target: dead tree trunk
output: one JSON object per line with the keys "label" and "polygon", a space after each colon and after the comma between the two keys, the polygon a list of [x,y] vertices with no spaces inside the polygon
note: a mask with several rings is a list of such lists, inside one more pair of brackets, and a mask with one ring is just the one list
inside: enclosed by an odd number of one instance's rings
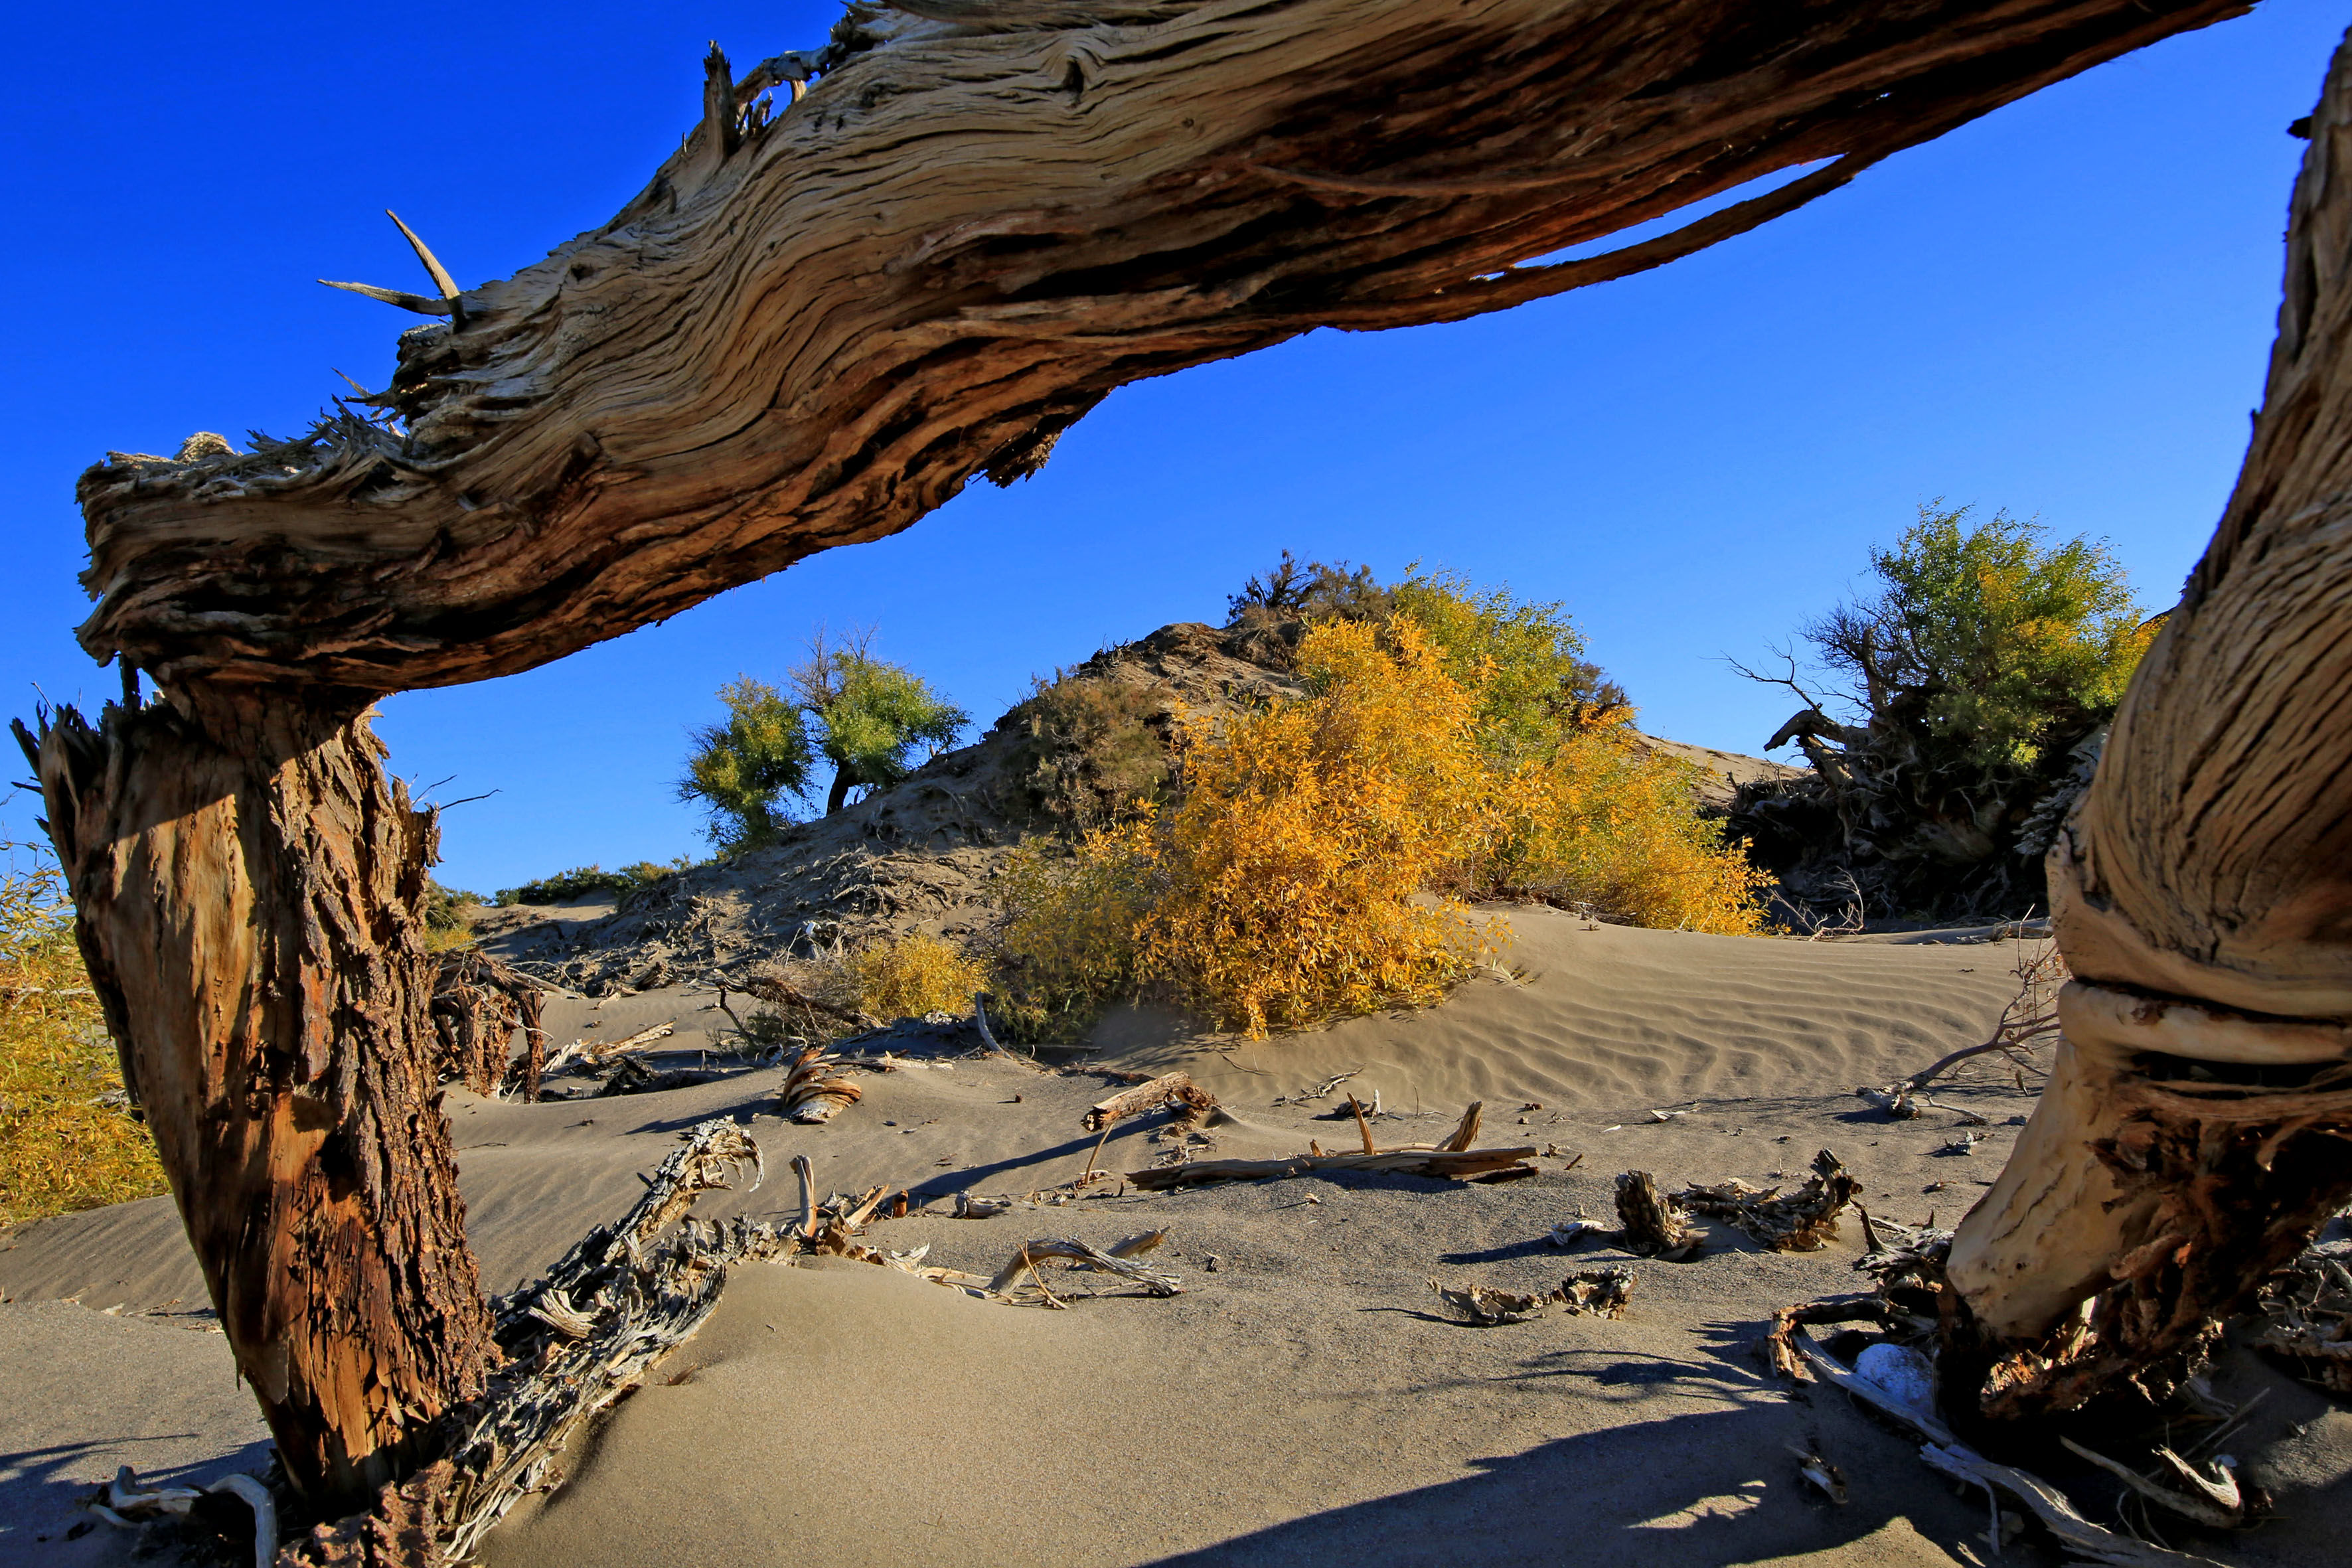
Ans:
{"label": "dead tree trunk", "polygon": [[[237,1350],[305,1483],[345,1490],[399,1465],[404,1436],[478,1384],[484,1340],[446,1136],[429,1100],[425,996],[408,911],[426,845],[344,698],[473,680],[542,664],[831,548],[901,531],[982,474],[1001,484],[1036,471],[1060,433],[1118,386],[1332,326],[1361,330],[1464,319],[1660,265],[1795,209],[1881,159],[2105,59],[2249,8],[2249,0],[1885,0],[1776,9],[1732,0],[1298,0],[1276,7],[1198,0],[856,0],[823,52],[776,57],[737,81],[715,50],[698,94],[701,123],[618,216],[510,279],[460,292],[435,263],[436,297],[371,291],[436,319],[402,337],[398,372],[373,408],[242,454],[210,437],[169,458],[115,453],[80,479],[98,608],[79,633],[86,648],[148,670],[180,705],[86,725],[61,713],[41,741],[41,773],[90,956]],[[1521,265],[1790,170],[1795,177],[1656,238],[1569,263]],[[790,102],[763,89],[820,76]]]}
{"label": "dead tree trunk", "polygon": [[2048,858],[2057,941],[2076,979],[2059,998],[2063,1040],[2050,1084],[2006,1171],[1957,1232],[1948,1272],[1968,1309],[1957,1340],[1983,1414],[2016,1416],[2075,1406],[2127,1379],[2160,1392],[2352,1194],[2352,45],[2331,68],[2291,208],[2285,292],[2263,405],[2233,499],[2181,602],[2134,679],[2096,773]]}
{"label": "dead tree trunk", "polygon": [[490,1358],[488,1327],[434,1073],[428,1006],[434,964],[418,944],[420,898],[436,830],[383,773],[383,749],[348,704],[323,708],[252,689],[201,691],[201,704],[109,708],[95,731],[69,710],[54,715],[36,742],[18,728],[40,775],[52,835],[76,900],[82,951],[123,1058],[124,1077],[149,1122],[239,1370],[259,1399],[290,1476],[327,1504],[360,1501],[404,1468],[414,1434],[452,1403],[478,1392]]}

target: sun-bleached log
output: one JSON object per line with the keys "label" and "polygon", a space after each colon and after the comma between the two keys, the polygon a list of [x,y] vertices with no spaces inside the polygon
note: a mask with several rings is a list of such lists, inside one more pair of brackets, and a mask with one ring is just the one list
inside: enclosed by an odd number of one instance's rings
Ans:
{"label": "sun-bleached log", "polygon": [[2062,1042],[2042,1099],[2000,1179],[1956,1232],[1948,1274],[1968,1309],[1946,1384],[1981,1414],[2021,1418],[2078,1405],[2128,1383],[2161,1394],[2352,1195],[2352,49],[2339,52],[2307,131],[2313,140],[2291,205],[2285,289],[2265,396],[2238,485],[2212,542],[2127,691],[2095,779],[2053,847],[2049,859],[2056,940],[2074,977],[2058,997]]}

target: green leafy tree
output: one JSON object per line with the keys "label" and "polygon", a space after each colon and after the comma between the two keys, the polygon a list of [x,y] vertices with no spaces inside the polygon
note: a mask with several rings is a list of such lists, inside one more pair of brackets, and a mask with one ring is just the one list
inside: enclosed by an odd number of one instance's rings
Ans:
{"label": "green leafy tree", "polygon": [[791,681],[813,728],[815,749],[835,766],[825,805],[826,816],[842,809],[853,786],[884,787],[899,781],[912,768],[919,747],[935,752],[950,745],[971,718],[908,669],[871,657],[871,632],[855,631],[840,644],[830,643],[822,628],[810,642],[810,658],[791,673]]}
{"label": "green leafy tree", "polygon": [[2123,567],[2104,544],[2081,538],[2053,543],[2040,521],[1999,512],[1985,521],[1938,502],[1926,506],[1893,547],[1871,552],[1874,591],[1801,628],[1843,689],[1815,692],[1789,656],[1787,675],[1744,674],[1790,689],[1804,705],[1768,742],[1768,751],[1795,742],[1814,771],[1809,779],[1746,787],[1732,815],[1755,856],[1802,900],[1832,906],[1853,898],[1886,913],[2017,913],[2047,899],[2040,859],[2074,795],[2087,782],[2107,724],[2159,622],[2143,617]]}
{"label": "green leafy tree", "polygon": [[739,853],[772,843],[788,821],[780,802],[808,791],[817,762],[802,708],[773,687],[745,675],[723,686],[717,694],[730,713],[726,722],[696,729],[687,773],[677,787],[681,799],[701,803],[710,811],[709,837],[723,853]]}

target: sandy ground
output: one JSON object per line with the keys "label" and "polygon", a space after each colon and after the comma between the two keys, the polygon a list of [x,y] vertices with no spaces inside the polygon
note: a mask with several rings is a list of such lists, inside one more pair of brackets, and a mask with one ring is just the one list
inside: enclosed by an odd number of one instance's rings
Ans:
{"label": "sandy ground", "polygon": [[[1072,1310],[1017,1310],[856,1263],[741,1268],[705,1330],[566,1458],[567,1486],[517,1510],[484,1553],[499,1568],[685,1563],[1198,1564],[1935,1563],[1987,1559],[1982,1499],[1958,1497],[1916,1464],[1909,1445],[1827,1394],[1792,1397],[1752,1355],[1763,1318],[1779,1304],[1856,1289],[1857,1235],[1812,1256],[1764,1254],[1725,1227],[1694,1263],[1628,1259],[1604,1243],[1564,1253],[1545,1238],[1561,1218],[1611,1220],[1613,1175],[1643,1167],[1667,1184],[1801,1174],[1816,1148],[1832,1148],[1864,1182],[1874,1214],[1949,1223],[1992,1179],[2031,1100],[1990,1070],[1937,1098],[1990,1119],[1991,1137],[1971,1155],[1951,1154],[1956,1112],[1892,1123],[1851,1094],[1979,1037],[2012,991],[2018,943],[1756,942],[1597,927],[1548,911],[1518,912],[1513,977],[1478,980],[1442,1008],[1260,1043],[1201,1038],[1145,1013],[1113,1019],[1095,1066],[1190,1069],[1232,1108],[1213,1156],[1350,1146],[1354,1127],[1276,1100],[1342,1070],[1381,1099],[1383,1142],[1427,1141],[1484,1098],[1486,1138],[1543,1149],[1537,1179],[1492,1187],[1401,1177],[1296,1180],[1152,1195],[1124,1189],[982,1221],[918,1215],[876,1226],[873,1241],[990,1273],[1026,1237],[1066,1234],[1098,1244],[1162,1226],[1187,1293],[1169,1300],[1088,1292],[1082,1274],[1053,1275]],[[518,1285],[628,1202],[681,1130],[713,1115],[748,1120],[773,1170],[806,1152],[824,1186],[1024,1195],[1076,1176],[1095,1147],[1078,1121],[1101,1077],[963,1059],[860,1079],[867,1097],[827,1128],[791,1127],[771,1115],[772,1069],[664,1094],[525,1106],[450,1096],[472,1232],[491,1289]],[[133,1543],[103,1529],[65,1544],[77,1497],[122,1462],[201,1479],[258,1463],[262,1431],[200,1312],[202,1285],[165,1201],[46,1221],[0,1242],[0,1563],[113,1561]],[[2341,1561],[2328,1526],[2352,1496],[2352,1414],[2234,1352],[2216,1374],[2224,1394],[2269,1391],[2235,1451],[2280,1499],[2278,1518],[2256,1534],[2179,1543],[2245,1565]],[[1570,1269],[1622,1261],[1638,1275],[1630,1314],[1471,1329],[1446,1320],[1427,1281],[1547,1289]],[[675,1020],[689,1062],[716,1015],[700,994],[665,993],[553,1009],[557,1039]],[[1801,1487],[1788,1446],[1803,1440],[1844,1468],[1853,1500],[1835,1509]],[[1101,1158],[1122,1172],[1152,1163],[1160,1118],[1117,1129]],[[789,1179],[708,1200],[706,1212],[780,1215],[793,1205]],[[2077,1494],[2105,1518],[2111,1486]]]}

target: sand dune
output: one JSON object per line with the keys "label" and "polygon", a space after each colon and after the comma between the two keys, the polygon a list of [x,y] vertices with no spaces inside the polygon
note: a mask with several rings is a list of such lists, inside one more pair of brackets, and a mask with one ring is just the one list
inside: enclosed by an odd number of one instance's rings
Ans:
{"label": "sand dune", "polygon": [[[1908,1222],[1961,1212],[1995,1173],[2031,1097],[1990,1070],[1937,1097],[1990,1120],[1992,1139],[1972,1155],[1949,1154],[1955,1114],[1890,1123],[1851,1093],[1980,1037],[2011,993],[2017,943],[1790,943],[1600,928],[1549,911],[1516,911],[1517,980],[1481,979],[1437,1010],[1254,1044],[1184,1033],[1166,1018],[1129,1013],[1105,1030],[1103,1064],[1149,1071],[1181,1064],[1234,1110],[1214,1153],[1242,1156],[1352,1144],[1354,1126],[1276,1100],[1345,1069],[1381,1097],[1383,1142],[1427,1140],[1484,1097],[1488,1136],[1545,1148],[1537,1179],[1496,1187],[1403,1178],[1302,1180],[1151,1195],[1125,1189],[978,1222],[921,1214],[877,1227],[882,1246],[932,1245],[934,1261],[990,1272],[1026,1237],[1065,1234],[1097,1243],[1164,1226],[1180,1298],[1087,1297],[1084,1275],[1053,1275],[1075,1303],[1064,1313],[998,1307],[861,1264],[739,1268],[714,1321],[564,1461],[569,1485],[518,1511],[484,1554],[500,1568],[686,1563],[1206,1564],[1936,1563],[1984,1557],[1982,1500],[1957,1498],[1840,1397],[1791,1400],[1748,1353],[1765,1314],[1785,1302],[1854,1289],[1855,1237],[1809,1256],[1763,1254],[1727,1229],[1690,1265],[1627,1259],[1604,1244],[1565,1255],[1544,1239],[1559,1218],[1609,1218],[1614,1173],[1646,1167],[1668,1183],[1800,1173],[1817,1147],[1833,1148],[1864,1183],[1873,1211]],[[664,1094],[523,1107],[450,1096],[473,1234],[491,1289],[518,1284],[628,1201],[680,1130],[711,1115],[748,1116],[772,1165],[806,1152],[825,1187],[1027,1194],[1076,1175],[1095,1147],[1078,1122],[1101,1078],[967,1059],[862,1079],[867,1098],[827,1128],[790,1127],[769,1115],[772,1069]],[[89,1309],[179,1310],[203,1296],[168,1203],[151,1202],[43,1223],[0,1241],[7,1394],[0,1417],[0,1561],[100,1561],[129,1543],[93,1534],[50,1558],[76,1490],[123,1463],[191,1466],[199,1476],[252,1463],[257,1429],[217,1336]],[[2352,1498],[2352,1415],[2244,1356],[2220,1371],[2223,1392],[2272,1391],[2238,1451],[2281,1495],[2281,1517],[2263,1533],[2198,1549],[2245,1564],[2328,1561],[2328,1518]],[[1633,1263],[1638,1280],[1630,1315],[1465,1329],[1437,1313],[1428,1279],[1529,1289],[1601,1261]],[[606,1037],[675,1016],[682,1049],[697,1049],[707,997],[673,993],[557,1009],[559,1037],[596,1017]],[[1853,1502],[1836,1510],[1800,1487],[1786,1444],[1814,1440],[1853,1481]],[[1156,1117],[1117,1128],[1101,1158],[1121,1171],[1152,1162]],[[707,1212],[783,1213],[789,1183],[717,1196]]]}

